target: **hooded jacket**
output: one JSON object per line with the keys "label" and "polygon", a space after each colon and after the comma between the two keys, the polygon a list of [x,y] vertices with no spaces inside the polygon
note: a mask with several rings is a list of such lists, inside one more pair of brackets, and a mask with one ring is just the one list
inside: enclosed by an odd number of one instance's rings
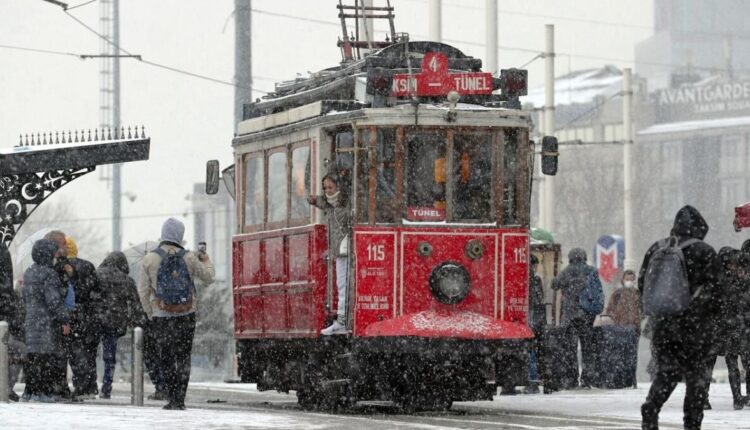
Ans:
{"label": "hooded jacket", "polygon": [[337,204],[335,206],[330,204],[325,195],[315,196],[315,201],[314,206],[324,211],[327,219],[327,223],[329,234],[329,254],[337,257],[346,257],[346,254],[341,254],[340,250],[342,241],[344,241],[351,229],[351,223],[350,208],[346,203],[348,199],[344,192],[340,192]]}
{"label": "hooded jacket", "polygon": [[25,323],[27,352],[31,353],[46,354],[61,354],[62,325],[69,323],[69,316],[63,305],[62,297],[60,293],[62,288],[60,278],[53,268],[53,261],[57,246],[54,242],[44,239],[36,242],[32,249],[32,258],[34,263],[24,273],[23,299],[26,309]]}
{"label": "hooded jacket", "polygon": [[[721,293],[718,278],[721,270],[716,251],[703,241],[710,228],[698,210],[688,204],[677,212],[671,233],[680,244],[691,238],[699,240],[683,248],[690,291],[693,296],[689,309],[680,315],[659,317],[653,320],[653,345],[665,347],[656,349],[668,353],[679,354],[680,350],[689,352],[682,357],[701,355],[705,354],[710,350],[716,330],[714,323],[714,317],[720,308]],[[645,254],[638,278],[638,290],[643,293],[645,274],[652,255],[662,244],[661,240],[654,243]]]}
{"label": "hooded jacket", "polygon": [[0,242],[0,321],[6,321],[9,323],[10,333],[18,339],[23,339],[23,327],[24,325],[22,304],[20,298],[13,289],[13,270],[11,256],[6,246]]}
{"label": "hooded jacket", "polygon": [[145,320],[145,315],[141,306],[135,282],[129,275],[129,266],[125,256],[122,252],[116,251],[109,254],[99,266],[96,272],[99,280],[102,296],[101,320],[102,326],[102,331],[120,336],[124,335],[127,331],[128,326],[143,324]]}
{"label": "hooded jacket", "polygon": [[573,319],[580,318],[585,318],[589,315],[580,307],[580,298],[581,294],[585,288],[589,277],[593,275],[598,276],[595,268],[586,264],[587,259],[586,252],[580,248],[574,248],[569,253],[569,265],[552,281],[552,289],[562,291],[560,325],[564,327],[568,326]]}

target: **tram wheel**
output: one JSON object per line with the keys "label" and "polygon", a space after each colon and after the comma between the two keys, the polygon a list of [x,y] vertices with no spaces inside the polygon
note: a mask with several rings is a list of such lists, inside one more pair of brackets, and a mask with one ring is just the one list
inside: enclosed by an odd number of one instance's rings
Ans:
{"label": "tram wheel", "polygon": [[410,414],[422,411],[445,411],[451,408],[453,401],[449,392],[442,390],[421,390],[409,389],[408,391],[399,393],[395,396],[395,402],[398,408],[405,414]]}

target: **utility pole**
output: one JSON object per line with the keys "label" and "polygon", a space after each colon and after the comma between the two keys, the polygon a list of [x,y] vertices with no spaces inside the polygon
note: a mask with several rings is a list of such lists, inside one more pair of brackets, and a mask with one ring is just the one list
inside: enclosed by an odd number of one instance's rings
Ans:
{"label": "utility pole", "polygon": [[494,75],[498,73],[498,39],[497,16],[498,11],[497,4],[497,0],[486,0],[485,12],[486,18],[486,59],[485,70],[493,74]]}
{"label": "utility pole", "polygon": [[441,0],[428,0],[429,20],[429,31],[428,35],[430,41],[442,42],[442,33],[441,29],[442,21],[441,12],[442,14],[442,10]]}
{"label": "utility pole", "polygon": [[623,82],[622,86],[623,96],[623,155],[624,187],[623,200],[624,198],[624,230],[625,252],[624,269],[635,270],[636,263],[634,259],[632,194],[632,150],[633,146],[632,131],[632,98],[633,94],[632,85],[632,72],[630,68],[623,69]]}
{"label": "utility pole", "polygon": [[253,101],[252,92],[252,67],[251,18],[251,0],[235,0],[235,93],[234,124],[235,132],[237,126],[243,119],[243,105]]}
{"label": "utility pole", "polygon": [[[554,49],[554,25],[549,24],[545,26],[546,34],[546,47],[544,55],[545,61],[545,94],[544,117],[544,135],[549,136],[554,136],[555,132],[555,104]],[[554,192],[555,176],[545,176],[544,185],[544,204],[541,211],[543,215],[541,219],[544,228],[551,232],[555,230],[554,219],[554,207],[555,197]]]}
{"label": "utility pole", "polygon": [[[120,43],[119,24],[119,0],[100,0],[100,26],[101,34],[108,40],[101,40],[101,47],[100,80],[100,128],[114,129],[113,139],[123,138],[118,134],[121,126],[120,109],[120,60],[118,47]],[[122,164],[113,164],[112,169],[112,250],[121,251],[121,172]]]}

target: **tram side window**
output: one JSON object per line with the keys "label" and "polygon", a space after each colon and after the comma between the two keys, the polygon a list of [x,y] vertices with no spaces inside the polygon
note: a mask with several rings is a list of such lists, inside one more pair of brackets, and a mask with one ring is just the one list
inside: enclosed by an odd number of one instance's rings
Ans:
{"label": "tram side window", "polygon": [[455,181],[454,208],[454,215],[456,219],[485,221],[491,219],[493,207],[492,202],[492,147],[491,136],[487,134],[457,134],[454,138],[453,161],[453,173],[452,177]]}
{"label": "tram side window", "polygon": [[445,167],[446,147],[444,138],[440,135],[435,133],[421,133],[407,136],[406,178],[407,200],[407,218],[414,220],[441,220],[445,218],[445,186],[446,174]]}
{"label": "tram side window", "polygon": [[506,131],[506,137],[503,149],[503,209],[503,224],[509,225],[518,224],[517,203],[517,185],[519,164],[518,155],[518,132],[515,130]]}
{"label": "tram side window", "polygon": [[263,223],[264,205],[264,201],[263,178],[264,178],[263,159],[261,156],[253,156],[245,159],[244,173],[245,175],[245,214],[244,225],[255,225]]}
{"label": "tram side window", "polygon": [[311,169],[310,148],[305,146],[293,149],[292,154],[291,185],[291,219],[309,219],[310,215],[310,206],[305,199],[310,195],[310,173]]}
{"label": "tram side window", "polygon": [[269,155],[268,162],[268,221],[269,223],[286,221],[287,213],[287,173],[286,162],[287,156],[286,151],[282,152],[276,152]]}

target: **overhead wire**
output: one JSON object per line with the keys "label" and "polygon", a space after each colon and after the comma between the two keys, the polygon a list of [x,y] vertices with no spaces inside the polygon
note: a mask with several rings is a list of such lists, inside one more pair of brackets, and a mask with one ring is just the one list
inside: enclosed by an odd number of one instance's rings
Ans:
{"label": "overhead wire", "polygon": [[[137,60],[145,64],[155,67],[197,78],[216,83],[244,89],[250,89],[261,93],[268,94],[272,92],[270,91],[262,90],[255,87],[250,88],[246,86],[196,73],[182,69],[158,63],[141,58]],[[128,55],[134,55],[95,30],[85,23],[70,13],[66,9],[65,14],[71,18],[80,25],[116,49]]]}

